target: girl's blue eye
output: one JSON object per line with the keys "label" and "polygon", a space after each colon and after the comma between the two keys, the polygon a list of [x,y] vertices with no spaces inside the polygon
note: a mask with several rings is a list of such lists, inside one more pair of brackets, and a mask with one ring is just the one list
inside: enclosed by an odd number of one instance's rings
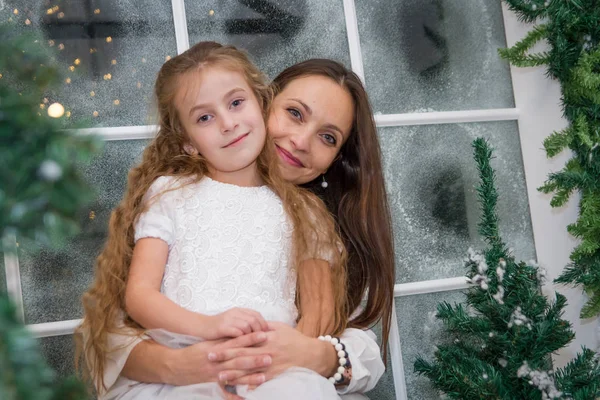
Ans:
{"label": "girl's blue eye", "polygon": [[211,116],[209,115],[203,115],[198,118],[198,122],[208,122],[210,120]]}
{"label": "girl's blue eye", "polygon": [[243,100],[244,99],[237,99],[232,102],[232,106],[235,107],[237,107],[242,104]]}
{"label": "girl's blue eye", "polygon": [[292,115],[295,118],[300,120],[302,119],[302,115],[299,110],[298,110],[294,108],[288,108],[287,110],[291,116]]}

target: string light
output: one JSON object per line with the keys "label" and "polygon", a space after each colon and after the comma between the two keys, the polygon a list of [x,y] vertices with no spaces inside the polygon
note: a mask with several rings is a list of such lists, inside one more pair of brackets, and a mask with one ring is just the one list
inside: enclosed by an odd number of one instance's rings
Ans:
{"label": "string light", "polygon": [[[139,90],[142,86],[142,83],[138,81],[137,83],[137,87]],[[1,74],[0,76],[1,78]]]}
{"label": "string light", "polygon": [[144,58],[141,59],[142,63],[146,63],[146,59]]}
{"label": "string light", "polygon": [[61,43],[58,45],[58,49],[62,51],[62,49],[63,51],[65,47],[63,43]]}
{"label": "string light", "polygon": [[111,62],[112,65],[116,65],[117,63],[116,59],[113,59]]}
{"label": "string light", "polygon": [[98,117],[99,114],[98,111],[94,111],[93,114],[94,117]]}
{"label": "string light", "polygon": [[19,13],[18,9],[14,9],[13,12],[14,15],[18,15]]}
{"label": "string light", "polygon": [[79,58],[78,58],[74,60],[74,64],[77,65],[79,65],[81,61],[80,60]]}
{"label": "string light", "polygon": [[51,9],[47,9],[46,13],[48,14],[46,15],[52,15],[54,11],[50,8]]}
{"label": "string light", "polygon": [[30,25],[31,23],[32,22],[28,19],[26,19],[25,22],[26,25]]}
{"label": "string light", "polygon": [[117,99],[113,101],[113,104],[117,106],[120,105],[120,100]]}
{"label": "string light", "polygon": [[71,111],[67,111],[66,113],[66,117],[69,118],[70,118],[71,114]]}
{"label": "string light", "polygon": [[168,55],[165,57],[165,61],[169,61],[171,58],[172,57]]}
{"label": "string light", "polygon": [[75,68],[72,64],[70,67],[69,65],[69,69],[72,73],[75,69]]}
{"label": "string light", "polygon": [[106,42],[108,43],[112,42],[112,37],[108,36],[107,38],[106,36]]}
{"label": "string light", "polygon": [[1,80],[3,76],[0,72],[0,78]]}
{"label": "string light", "polygon": [[43,103],[47,104],[49,102],[47,98],[44,98],[43,101]]}
{"label": "string light", "polygon": [[100,9],[96,9],[93,11],[95,12],[93,13],[97,15],[100,14]]}
{"label": "string light", "polygon": [[65,81],[65,83],[70,84],[71,82],[71,78],[66,78]]}
{"label": "string light", "polygon": [[61,19],[63,18],[65,14],[63,13],[65,12],[61,12],[58,14],[58,18]]}
{"label": "string light", "polygon": [[97,49],[95,48],[90,48],[90,54],[96,53],[97,51]]}
{"label": "string light", "polygon": [[211,9],[209,12],[209,16],[213,16],[215,14],[214,10]]}
{"label": "string light", "polygon": [[94,211],[90,211],[89,215],[89,219],[92,220],[94,220],[96,217],[96,215]]}
{"label": "string light", "polygon": [[42,103],[39,105],[41,109],[45,109],[45,104]]}
{"label": "string light", "polygon": [[53,40],[49,40],[48,43],[50,47],[51,45],[51,47],[55,45],[55,41]]}
{"label": "string light", "polygon": [[95,92],[93,91],[91,91],[90,94],[91,97],[94,97],[95,96]]}
{"label": "string light", "polygon": [[61,104],[57,102],[49,106],[47,111],[49,116],[53,118],[59,118],[63,116],[65,112],[65,108]]}
{"label": "string light", "polygon": [[104,75],[104,80],[110,80],[112,79],[112,75],[109,73]]}

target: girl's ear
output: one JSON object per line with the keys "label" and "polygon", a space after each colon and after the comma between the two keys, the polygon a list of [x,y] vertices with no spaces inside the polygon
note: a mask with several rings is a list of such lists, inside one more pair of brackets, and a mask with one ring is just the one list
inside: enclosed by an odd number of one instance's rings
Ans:
{"label": "girl's ear", "polygon": [[189,143],[185,143],[187,144],[184,144],[183,148],[186,153],[191,156],[194,156],[199,154],[198,150],[191,144]]}

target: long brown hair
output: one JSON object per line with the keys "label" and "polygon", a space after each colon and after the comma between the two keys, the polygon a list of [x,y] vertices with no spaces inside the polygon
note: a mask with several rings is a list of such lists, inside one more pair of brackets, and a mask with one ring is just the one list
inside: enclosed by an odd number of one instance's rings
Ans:
{"label": "long brown hair", "polygon": [[326,189],[322,188],[320,178],[304,185],[323,200],[336,219],[348,254],[347,268],[348,286],[347,292],[348,310],[352,313],[358,308],[366,293],[367,299],[364,307],[349,323],[351,327],[368,328],[382,320],[382,347],[385,358],[390,326],[395,277],[393,236],[389,206],[387,199],[381,162],[381,154],[375,122],[366,91],[358,76],[338,62],[326,59],[312,59],[291,66],[279,74],[272,83],[274,95],[280,94],[291,81],[308,76],[323,76],[331,79],[345,89],[352,97],[355,113],[350,134],[336,159],[326,172],[325,179],[329,184]]}
{"label": "long brown hair", "polygon": [[[189,83],[190,75],[207,67],[220,67],[240,73],[246,78],[266,117],[272,93],[261,72],[251,63],[246,54],[232,46],[224,46],[214,42],[200,42],[185,52],[166,62],[159,71],[155,86],[155,95],[158,107],[159,127],[157,135],[144,151],[141,163],[129,172],[127,189],[123,199],[111,215],[107,242],[96,262],[95,281],[83,296],[84,320],[78,331],[84,334],[85,343],[79,343],[78,360],[83,357],[86,362],[79,365],[85,374],[86,363],[97,389],[106,389],[103,380],[106,356],[111,351],[107,334],[123,332],[127,328],[132,328],[141,334],[143,328],[126,315],[124,297],[134,245],[134,223],[147,207],[144,195],[158,176],[180,176],[185,183],[197,182],[207,174],[207,162],[199,155],[189,155],[184,150],[184,146],[188,141],[174,104],[174,99],[180,88]],[[264,182],[280,197],[293,226],[293,266],[297,267],[302,259],[316,258],[328,248],[338,249],[339,237],[332,217],[319,199],[308,191],[288,183],[280,176],[273,143],[268,139],[257,160],[258,171]],[[333,330],[338,333],[344,330],[347,324],[345,285],[332,278],[333,292]],[[331,276],[342,276],[345,283],[345,250],[330,252]],[[297,297],[297,303],[300,316],[302,311]],[[298,294],[303,290],[298,283]],[[301,269],[296,272],[302,274]]]}

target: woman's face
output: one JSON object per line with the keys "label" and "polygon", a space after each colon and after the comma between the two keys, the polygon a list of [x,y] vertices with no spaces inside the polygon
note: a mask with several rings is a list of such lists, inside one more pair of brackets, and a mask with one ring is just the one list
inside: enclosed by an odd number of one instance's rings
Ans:
{"label": "woman's face", "polygon": [[303,184],[311,181],[327,171],[339,153],[342,146],[349,137],[354,117],[354,108],[351,96],[346,90],[330,78],[319,76],[306,76],[292,81],[274,98],[267,126],[268,132],[274,140],[283,178],[295,184]]}

